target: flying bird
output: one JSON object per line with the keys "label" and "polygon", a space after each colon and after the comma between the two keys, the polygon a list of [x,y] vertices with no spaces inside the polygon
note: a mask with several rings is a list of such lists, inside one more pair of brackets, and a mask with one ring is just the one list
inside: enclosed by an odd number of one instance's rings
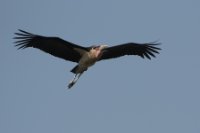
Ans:
{"label": "flying bird", "polygon": [[18,30],[20,31],[14,34],[17,36],[13,38],[17,40],[15,43],[19,50],[20,49],[24,49],[30,47],[36,48],[48,53],[52,55],[63,59],[69,61],[77,63],[77,65],[70,71],[75,74],[73,79],[72,79],[68,85],[68,88],[71,88],[77,81],[80,77],[86,70],[97,62],[103,60],[109,59],[116,58],[127,55],[135,55],[139,56],[143,58],[152,59],[150,58],[155,57],[155,54],[159,54],[159,50],[161,50],[162,49],[156,46],[160,44],[155,42],[151,43],[137,43],[131,42],[109,47],[109,46],[104,44],[100,45],[95,45],[88,47],[84,47],[73,43],[62,39],[58,37],[49,37],[33,34],[22,30]]}

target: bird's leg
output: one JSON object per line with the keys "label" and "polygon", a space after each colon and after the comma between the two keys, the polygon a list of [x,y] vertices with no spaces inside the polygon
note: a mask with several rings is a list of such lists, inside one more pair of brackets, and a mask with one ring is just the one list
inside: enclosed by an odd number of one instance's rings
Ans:
{"label": "bird's leg", "polygon": [[69,89],[74,85],[83,73],[84,72],[77,74],[76,73],[72,81],[71,80],[68,86]]}
{"label": "bird's leg", "polygon": [[75,80],[78,74],[75,74],[73,79],[72,79],[68,85],[69,90],[75,83]]}
{"label": "bird's leg", "polygon": [[80,72],[76,81],[78,80],[83,73],[83,71],[81,74]]}

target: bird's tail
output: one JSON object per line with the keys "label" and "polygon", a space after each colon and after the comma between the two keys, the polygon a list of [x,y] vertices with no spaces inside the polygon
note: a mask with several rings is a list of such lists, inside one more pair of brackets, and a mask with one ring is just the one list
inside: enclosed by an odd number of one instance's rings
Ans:
{"label": "bird's tail", "polygon": [[78,65],[77,65],[70,71],[75,74],[76,74],[77,68],[78,70]]}
{"label": "bird's tail", "polygon": [[80,73],[84,73],[82,72],[87,71],[87,68],[82,68],[78,65],[77,65],[70,71],[75,74]]}

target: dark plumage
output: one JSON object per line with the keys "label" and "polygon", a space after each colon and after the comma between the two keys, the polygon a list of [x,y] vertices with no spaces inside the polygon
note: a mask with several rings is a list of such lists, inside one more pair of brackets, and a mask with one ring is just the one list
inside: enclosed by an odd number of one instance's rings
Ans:
{"label": "dark plumage", "polygon": [[115,58],[126,55],[137,55],[143,58],[147,57],[145,58],[151,59],[151,57],[155,57],[155,53],[158,54],[159,54],[158,50],[162,50],[159,48],[155,46],[159,45],[159,43],[147,43],[143,44],[133,43],[126,43],[124,44],[119,45],[115,46],[114,46],[107,48],[103,55],[102,56],[100,60],[106,59]]}
{"label": "dark plumage", "polygon": [[76,62],[78,63],[81,57],[81,54],[77,51],[73,49],[76,48],[85,51],[89,51],[89,48],[80,46],[77,45],[59,38],[57,37],[48,37],[37,35],[32,34],[22,30],[18,30],[21,32],[19,33],[14,33],[18,36],[13,38],[19,40],[14,43],[18,44],[14,46],[18,46],[18,49],[23,49],[29,47],[37,48],[43,51],[60,58],[74,62]]}
{"label": "dark plumage", "polygon": [[84,71],[85,71],[96,62],[102,60],[120,57],[126,55],[137,55],[143,58],[152,59],[150,58],[155,57],[155,54],[159,54],[158,50],[162,50],[156,46],[160,44],[158,43],[145,43],[141,44],[137,43],[127,43],[115,46],[109,47],[107,45],[103,45],[87,47],[80,46],[76,44],[69,42],[57,37],[49,37],[38,35],[33,34],[22,30],[19,30],[19,32],[14,34],[18,35],[17,36],[13,38],[16,39],[16,45],[19,49],[23,49],[29,47],[37,48],[54,56],[70,61],[78,63],[79,64],[70,71],[76,74],[74,80],[69,84],[69,88],[73,86]]}

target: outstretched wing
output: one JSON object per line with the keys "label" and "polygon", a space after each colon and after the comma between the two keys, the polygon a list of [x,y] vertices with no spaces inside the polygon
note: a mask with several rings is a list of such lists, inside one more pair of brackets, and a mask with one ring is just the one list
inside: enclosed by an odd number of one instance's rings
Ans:
{"label": "outstretched wing", "polygon": [[99,60],[114,58],[120,57],[126,55],[137,55],[143,58],[145,58],[145,57],[149,59],[152,59],[150,58],[155,57],[155,54],[159,54],[159,52],[158,51],[162,49],[159,48],[155,46],[159,45],[159,43],[146,43],[142,44],[134,43],[125,43],[127,44],[116,45],[118,46],[109,47],[103,50],[106,50],[104,51],[102,56]]}
{"label": "outstretched wing", "polygon": [[18,49],[23,49],[29,47],[37,48],[54,56],[70,61],[74,62],[78,62],[80,60],[82,52],[89,50],[85,47],[79,46],[70,42],[64,40],[57,37],[48,37],[32,34],[22,30],[19,30],[19,33],[15,33],[17,36],[13,39],[17,39],[15,47],[16,46],[18,46]]}

